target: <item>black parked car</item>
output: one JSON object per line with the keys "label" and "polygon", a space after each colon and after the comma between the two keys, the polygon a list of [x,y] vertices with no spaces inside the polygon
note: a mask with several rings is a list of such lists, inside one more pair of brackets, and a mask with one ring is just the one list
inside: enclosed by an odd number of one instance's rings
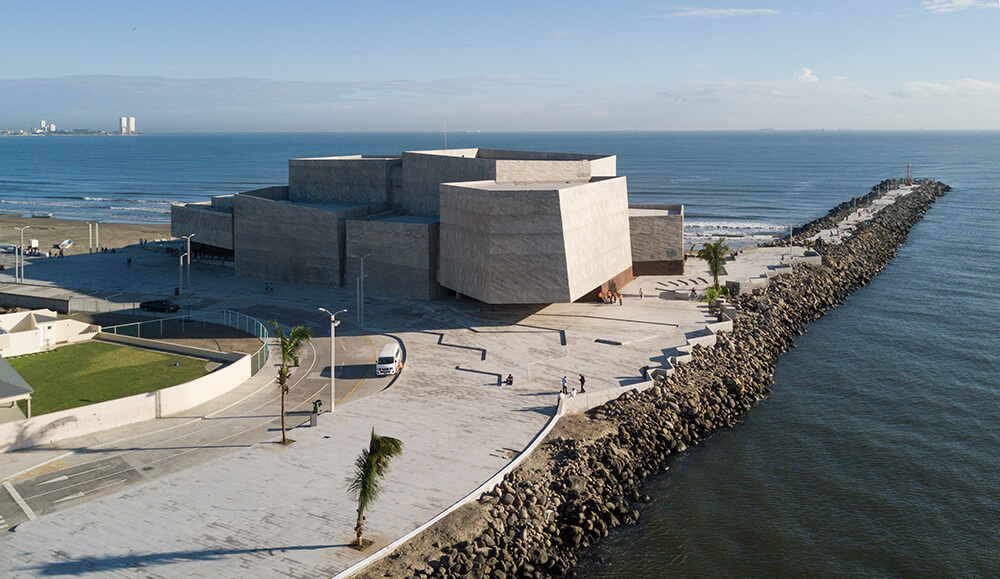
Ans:
{"label": "black parked car", "polygon": [[171,301],[166,299],[159,299],[155,300],[145,301],[140,303],[140,309],[145,311],[173,313],[179,311],[179,306]]}

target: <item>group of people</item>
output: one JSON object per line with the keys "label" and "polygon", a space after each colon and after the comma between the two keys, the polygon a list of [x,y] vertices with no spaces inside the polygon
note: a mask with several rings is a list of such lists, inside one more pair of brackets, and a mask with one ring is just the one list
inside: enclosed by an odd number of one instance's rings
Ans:
{"label": "group of people", "polygon": [[140,237],[139,242],[140,247],[143,247],[147,245],[148,243],[148,239],[141,238]]}
{"label": "group of people", "polygon": [[[116,252],[115,248],[101,247],[99,247],[99,253],[112,253],[110,254],[116,253]],[[62,255],[62,251],[60,248],[60,258]]]}
{"label": "group of people", "polygon": [[265,294],[273,293],[274,289],[274,285],[269,282],[265,282],[265,284],[264,288]]}
{"label": "group of people", "polygon": [[615,292],[607,291],[609,292],[603,292],[599,291],[598,296],[600,300],[604,303],[609,304],[613,304],[617,302],[619,305],[623,305],[623,301],[622,294]]}
{"label": "group of people", "polygon": [[566,397],[564,396],[575,397],[579,393],[581,394],[586,393],[585,386],[586,379],[583,374],[579,374],[579,379],[580,387],[579,391],[574,387],[571,389],[568,388],[568,380],[567,376],[563,376],[560,397]]}

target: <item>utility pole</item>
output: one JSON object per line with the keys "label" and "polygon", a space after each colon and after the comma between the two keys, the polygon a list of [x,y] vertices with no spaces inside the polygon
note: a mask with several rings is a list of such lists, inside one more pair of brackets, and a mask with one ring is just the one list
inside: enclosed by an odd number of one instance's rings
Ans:
{"label": "utility pole", "polygon": [[[20,240],[19,245],[15,254],[15,283],[20,283],[24,284],[24,255],[23,248],[24,230],[30,228],[30,226],[24,226],[20,228],[15,227],[20,233]],[[20,258],[20,277],[18,282],[18,255]]]}

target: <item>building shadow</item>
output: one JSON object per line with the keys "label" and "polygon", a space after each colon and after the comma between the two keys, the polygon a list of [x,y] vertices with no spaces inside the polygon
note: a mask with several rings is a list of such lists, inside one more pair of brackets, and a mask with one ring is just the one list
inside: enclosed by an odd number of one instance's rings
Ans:
{"label": "building shadow", "polygon": [[335,544],[313,545],[244,549],[216,549],[194,550],[141,554],[113,555],[98,557],[89,556],[42,564],[34,567],[22,567],[21,570],[27,572],[34,571],[43,576],[82,576],[87,574],[128,569],[140,570],[146,568],[190,561],[213,561],[236,555],[253,554],[263,554],[277,557],[284,553],[292,551],[310,551],[333,548],[348,547],[344,544]]}

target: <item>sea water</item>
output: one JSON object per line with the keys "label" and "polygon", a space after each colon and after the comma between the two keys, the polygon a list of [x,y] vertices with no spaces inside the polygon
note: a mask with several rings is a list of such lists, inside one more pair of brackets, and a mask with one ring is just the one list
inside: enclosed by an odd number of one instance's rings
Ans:
{"label": "sea water", "polygon": [[[794,132],[682,133],[615,132],[611,133],[448,133],[448,148],[483,147],[618,155],[618,174],[627,176],[631,202],[684,203],[689,243],[726,236],[732,245],[762,241],[822,215],[837,204],[864,193],[884,178],[905,176],[908,161],[915,176],[939,179],[955,189],[935,204],[882,275],[816,323],[778,363],[772,397],[753,409],[738,426],[714,436],[673,462],[669,472],[653,477],[643,490],[651,496],[637,525],[615,530],[609,538],[585,553],[580,575],[589,579],[734,576],[1000,576],[1000,324],[997,320],[1000,270],[1000,134],[993,132]],[[0,137],[0,213],[53,213],[55,217],[128,222],[169,222],[169,204],[287,183],[287,160],[291,158],[445,148],[445,134],[147,135],[135,137]]]}

